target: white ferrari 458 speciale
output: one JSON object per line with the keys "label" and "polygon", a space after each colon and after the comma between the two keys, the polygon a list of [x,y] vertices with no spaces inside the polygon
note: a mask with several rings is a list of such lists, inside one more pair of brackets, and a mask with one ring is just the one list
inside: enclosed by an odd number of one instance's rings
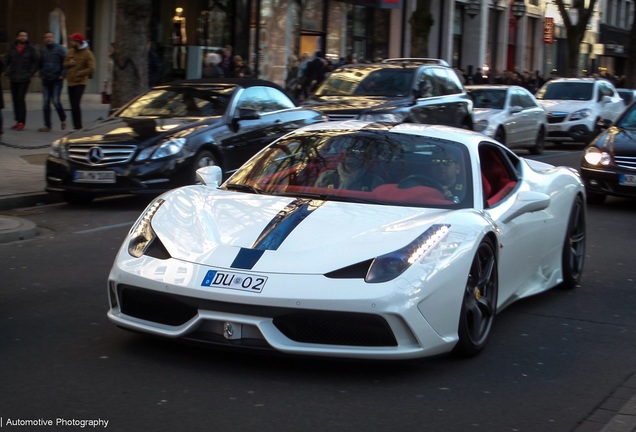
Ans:
{"label": "white ferrari 458 speciale", "polygon": [[219,167],[206,167],[197,171],[201,184],[174,189],[156,198],[143,212],[127,236],[108,275],[109,319],[122,328],[164,337],[235,348],[264,349],[290,354],[377,359],[405,359],[454,352],[465,356],[479,353],[486,345],[496,314],[515,301],[559,286],[570,288],[579,284],[585,256],[586,211],[584,187],[576,170],[521,158],[491,138],[475,132],[443,126],[406,124],[392,125],[355,121],[321,123],[301,128],[271,143],[223,183]]}

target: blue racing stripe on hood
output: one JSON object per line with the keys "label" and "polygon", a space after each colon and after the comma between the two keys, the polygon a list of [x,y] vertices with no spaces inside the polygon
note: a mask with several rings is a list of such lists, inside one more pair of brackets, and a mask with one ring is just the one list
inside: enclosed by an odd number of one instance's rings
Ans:
{"label": "blue racing stripe on hood", "polygon": [[239,252],[231,266],[235,268],[250,269],[255,265],[263,254],[265,250],[276,250],[296,227],[315,210],[325,203],[323,201],[308,199],[296,199],[290,203],[275,216],[265,228],[259,236],[251,248],[242,248]]}
{"label": "blue racing stripe on hood", "polygon": [[294,229],[307,217],[315,210],[325,203],[322,201],[307,199],[296,199],[290,203],[278,213],[276,217],[267,225],[254,244],[252,248],[263,250],[276,250]]}

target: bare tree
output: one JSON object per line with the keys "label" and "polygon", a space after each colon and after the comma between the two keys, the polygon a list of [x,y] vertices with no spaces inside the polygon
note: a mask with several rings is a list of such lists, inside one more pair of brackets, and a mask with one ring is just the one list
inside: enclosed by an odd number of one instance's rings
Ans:
{"label": "bare tree", "polygon": [[115,38],[113,58],[113,88],[111,100],[111,108],[119,108],[139,94],[148,89],[148,58],[147,43],[149,39],[149,32],[151,12],[151,0],[116,0],[116,17]]}
{"label": "bare tree", "polygon": [[[554,0],[562,17],[566,31],[566,35],[568,43],[567,70],[566,73],[568,77],[575,77],[579,75],[578,59],[580,47],[586,32],[588,24],[592,15],[596,4],[596,0],[590,0],[587,8],[584,0],[572,0],[571,6],[567,9],[564,0]],[[569,11],[574,11],[577,17],[576,23],[572,21]]]}

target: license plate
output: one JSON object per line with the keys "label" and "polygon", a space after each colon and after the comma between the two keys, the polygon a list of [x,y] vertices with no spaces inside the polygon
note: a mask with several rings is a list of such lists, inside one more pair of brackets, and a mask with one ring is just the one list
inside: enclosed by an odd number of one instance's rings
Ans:
{"label": "license plate", "polygon": [[239,290],[260,293],[264,287],[268,277],[239,273],[214,270],[209,270],[202,281],[201,286],[219,288],[223,288]]}
{"label": "license plate", "polygon": [[636,186],[636,175],[625,174],[621,174],[619,178],[619,182],[621,185],[628,186]]}
{"label": "license plate", "polygon": [[114,171],[75,171],[73,178],[74,182],[81,183],[116,183],[116,175]]}
{"label": "license plate", "polygon": [[548,125],[548,132],[556,132],[561,131],[561,125]]}

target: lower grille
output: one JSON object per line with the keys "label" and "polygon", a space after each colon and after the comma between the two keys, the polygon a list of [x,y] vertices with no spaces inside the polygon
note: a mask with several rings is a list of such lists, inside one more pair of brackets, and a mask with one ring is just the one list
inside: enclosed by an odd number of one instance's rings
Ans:
{"label": "lower grille", "polygon": [[337,313],[324,312],[301,312],[274,318],[274,325],[287,337],[298,342],[334,345],[359,346],[396,346],[397,343],[390,328],[384,319],[378,316],[365,314]]}
{"label": "lower grille", "polygon": [[[120,307],[123,314],[144,320],[172,326],[182,325],[197,315],[198,310],[204,310],[260,317],[271,317],[276,328],[288,338],[297,342],[319,344],[350,346],[397,346],[397,342],[389,325],[382,317],[373,314],[320,311],[236,304],[163,293],[126,285],[119,285],[117,289]],[[202,336],[191,334],[188,338],[204,341]]]}

